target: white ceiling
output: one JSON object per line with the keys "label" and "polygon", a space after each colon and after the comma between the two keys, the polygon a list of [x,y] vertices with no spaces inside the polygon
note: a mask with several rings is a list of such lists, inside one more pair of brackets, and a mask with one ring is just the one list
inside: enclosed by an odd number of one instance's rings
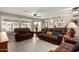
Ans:
{"label": "white ceiling", "polygon": [[[7,13],[19,15],[26,16],[34,17],[33,14],[36,13],[38,14],[36,15],[40,18],[46,18],[56,16],[62,15],[66,13],[66,12],[71,10],[73,8],[67,7],[0,7],[0,12],[6,12]],[[24,11],[27,10],[27,12]]]}

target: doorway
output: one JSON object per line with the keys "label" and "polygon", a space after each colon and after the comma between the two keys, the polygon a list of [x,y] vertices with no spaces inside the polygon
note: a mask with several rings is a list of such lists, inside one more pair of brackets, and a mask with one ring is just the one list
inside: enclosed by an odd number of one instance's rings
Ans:
{"label": "doorway", "polygon": [[41,31],[42,27],[42,22],[34,22],[34,31]]}

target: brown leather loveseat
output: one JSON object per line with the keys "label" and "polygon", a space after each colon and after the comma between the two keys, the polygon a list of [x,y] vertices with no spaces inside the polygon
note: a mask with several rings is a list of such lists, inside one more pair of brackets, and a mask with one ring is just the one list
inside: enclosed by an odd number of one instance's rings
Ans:
{"label": "brown leather loveseat", "polygon": [[15,28],[14,31],[15,35],[15,39],[16,41],[20,41],[32,38],[33,37],[33,33],[31,32],[29,28]]}

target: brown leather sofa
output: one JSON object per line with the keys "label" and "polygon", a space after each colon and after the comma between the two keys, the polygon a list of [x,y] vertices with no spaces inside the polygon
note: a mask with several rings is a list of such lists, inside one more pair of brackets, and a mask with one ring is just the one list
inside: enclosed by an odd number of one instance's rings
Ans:
{"label": "brown leather sofa", "polygon": [[43,40],[57,45],[60,45],[62,41],[63,37],[62,36],[54,37],[56,36],[51,36],[44,34],[39,34],[38,37]]}
{"label": "brown leather sofa", "polygon": [[54,50],[50,50],[50,52],[72,52],[72,50],[76,43],[78,43],[78,40],[74,39],[75,40],[65,39],[65,41],[57,48],[53,51]]}
{"label": "brown leather sofa", "polygon": [[[62,43],[64,32],[65,34],[65,29],[63,28],[55,28],[57,29],[51,28],[46,28],[42,29],[42,30],[38,35],[37,33],[38,38],[42,39],[43,40],[54,44],[59,45]],[[51,31],[52,32],[57,31],[61,33],[63,35],[58,36],[58,37],[51,35],[52,36],[47,35],[47,31]]]}
{"label": "brown leather sofa", "polygon": [[33,33],[31,32],[29,28],[15,28],[14,31],[15,35],[15,39],[16,41],[20,41],[32,38],[33,37]]}

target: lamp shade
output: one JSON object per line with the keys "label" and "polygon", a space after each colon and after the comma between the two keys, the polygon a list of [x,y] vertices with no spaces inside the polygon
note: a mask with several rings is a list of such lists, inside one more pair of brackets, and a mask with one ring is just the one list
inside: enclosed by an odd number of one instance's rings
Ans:
{"label": "lamp shade", "polygon": [[73,22],[72,22],[68,24],[67,27],[68,28],[78,28],[78,26]]}

